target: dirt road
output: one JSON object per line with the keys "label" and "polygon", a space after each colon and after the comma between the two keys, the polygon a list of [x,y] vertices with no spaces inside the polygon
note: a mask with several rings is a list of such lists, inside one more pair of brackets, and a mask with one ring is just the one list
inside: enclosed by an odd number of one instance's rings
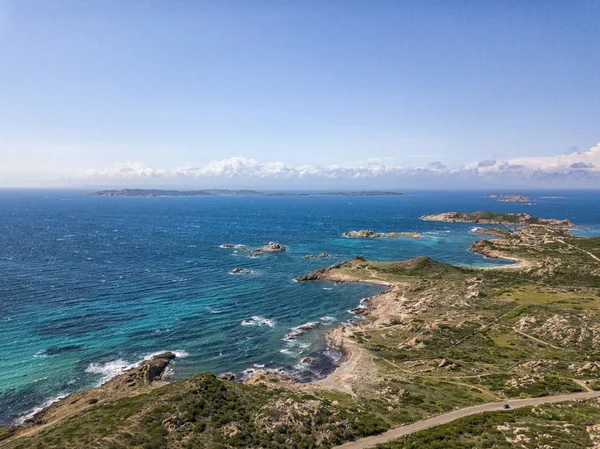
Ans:
{"label": "dirt road", "polygon": [[588,399],[600,397],[600,391],[588,392],[538,398],[510,400],[503,402],[497,402],[484,404],[457,410],[425,420],[408,425],[393,429],[381,434],[365,438],[339,446],[333,449],[363,449],[372,447],[378,444],[384,443],[422,430],[434,427],[451,422],[460,418],[484,412],[499,411],[504,410],[504,404],[509,404],[511,409],[530,406],[534,406],[553,403],[576,400]]}

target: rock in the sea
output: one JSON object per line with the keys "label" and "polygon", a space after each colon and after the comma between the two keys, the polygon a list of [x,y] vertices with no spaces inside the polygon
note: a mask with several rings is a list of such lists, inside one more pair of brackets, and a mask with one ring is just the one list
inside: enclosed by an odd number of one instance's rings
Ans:
{"label": "rock in the sea", "polygon": [[309,364],[313,363],[313,359],[310,357],[306,357],[301,360],[301,363],[305,364]]}
{"label": "rock in the sea", "polygon": [[309,322],[294,328],[293,328],[285,335],[284,340],[290,341],[294,340],[312,330],[316,329],[320,327],[322,323],[320,322]]}
{"label": "rock in the sea", "polygon": [[244,268],[239,268],[239,267],[230,271],[229,274],[251,274],[256,273],[252,270],[251,270]]}
{"label": "rock in the sea", "polygon": [[233,248],[236,246],[233,244],[224,244],[220,245],[220,248]]}
{"label": "rock in the sea", "polygon": [[283,245],[276,242],[269,242],[268,244],[262,247],[257,249],[257,251],[268,252],[282,252],[286,250],[286,246]]}
{"label": "rock in the sea", "polygon": [[309,254],[302,257],[306,259],[317,258],[324,258],[329,257],[329,254],[325,252],[324,253],[318,254]]}

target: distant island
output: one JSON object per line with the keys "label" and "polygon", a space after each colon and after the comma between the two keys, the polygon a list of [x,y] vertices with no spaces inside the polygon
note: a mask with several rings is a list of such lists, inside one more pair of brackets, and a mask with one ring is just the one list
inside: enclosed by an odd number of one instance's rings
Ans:
{"label": "distant island", "polygon": [[151,189],[123,189],[119,190],[101,190],[87,194],[93,196],[118,197],[180,197],[203,196],[350,196],[354,197],[359,196],[405,196],[405,193],[384,191],[368,191],[346,192],[280,192],[263,192],[252,190],[209,189],[203,190],[173,190]]}
{"label": "distant island", "polygon": [[344,233],[344,237],[355,238],[420,238],[421,234],[417,232],[401,232],[379,233],[375,232],[371,230],[361,230],[357,231],[351,231]]}
{"label": "distant island", "polygon": [[484,224],[517,225],[540,225],[566,227],[572,227],[575,225],[569,220],[563,220],[539,218],[529,214],[517,213],[499,213],[483,211],[468,213],[450,212],[433,215],[425,215],[420,218],[426,221],[453,222],[462,222]]}
{"label": "distant island", "polygon": [[495,199],[499,202],[507,202],[524,203],[528,203],[532,201],[529,197],[523,195],[515,194],[491,194],[484,197],[484,198]]}

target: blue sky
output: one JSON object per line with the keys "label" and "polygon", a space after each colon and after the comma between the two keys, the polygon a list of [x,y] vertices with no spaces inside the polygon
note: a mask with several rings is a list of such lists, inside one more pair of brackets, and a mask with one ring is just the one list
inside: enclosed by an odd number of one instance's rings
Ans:
{"label": "blue sky", "polygon": [[[0,186],[108,184],[303,187],[318,179],[320,186],[403,186],[408,183],[469,184],[473,178],[492,184],[543,186],[557,179],[565,186],[599,186],[600,151],[590,150],[600,139],[600,3],[596,1],[244,1],[57,1],[0,0]],[[496,161],[494,170],[477,170],[480,161]],[[567,159],[556,157],[574,147],[579,151]]]}

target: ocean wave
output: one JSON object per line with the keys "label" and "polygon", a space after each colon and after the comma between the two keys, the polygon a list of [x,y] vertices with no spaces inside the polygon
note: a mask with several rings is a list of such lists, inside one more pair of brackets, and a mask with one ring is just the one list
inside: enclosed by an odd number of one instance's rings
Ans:
{"label": "ocean wave", "polygon": [[246,319],[241,322],[241,325],[246,326],[264,326],[273,327],[275,326],[275,322],[274,320],[265,318],[261,316],[253,316],[249,319]]}
{"label": "ocean wave", "polygon": [[320,320],[327,323],[330,322],[336,321],[336,318],[332,316],[323,316],[325,317],[321,317]]}
{"label": "ocean wave", "polygon": [[280,350],[280,353],[293,357],[296,357],[300,355],[302,353],[300,352],[295,352],[288,348],[285,348]]}
{"label": "ocean wave", "polygon": [[118,359],[103,363],[90,363],[84,371],[91,374],[100,374],[101,376],[97,384],[99,386],[107,382],[111,379],[125,372],[126,371],[135,367],[142,362],[133,363],[126,361],[123,359]]}
{"label": "ocean wave", "polygon": [[215,308],[214,310],[212,307],[208,306],[207,305],[206,310],[207,312],[211,314],[220,314],[225,312],[225,310],[223,309]]}
{"label": "ocean wave", "polygon": [[39,412],[48,407],[54,403],[59,401],[67,396],[67,394],[62,394],[57,396],[45,399],[43,403],[39,406],[32,409],[26,414],[21,416],[14,421],[14,424],[18,425],[22,425],[28,420],[32,418]]}

